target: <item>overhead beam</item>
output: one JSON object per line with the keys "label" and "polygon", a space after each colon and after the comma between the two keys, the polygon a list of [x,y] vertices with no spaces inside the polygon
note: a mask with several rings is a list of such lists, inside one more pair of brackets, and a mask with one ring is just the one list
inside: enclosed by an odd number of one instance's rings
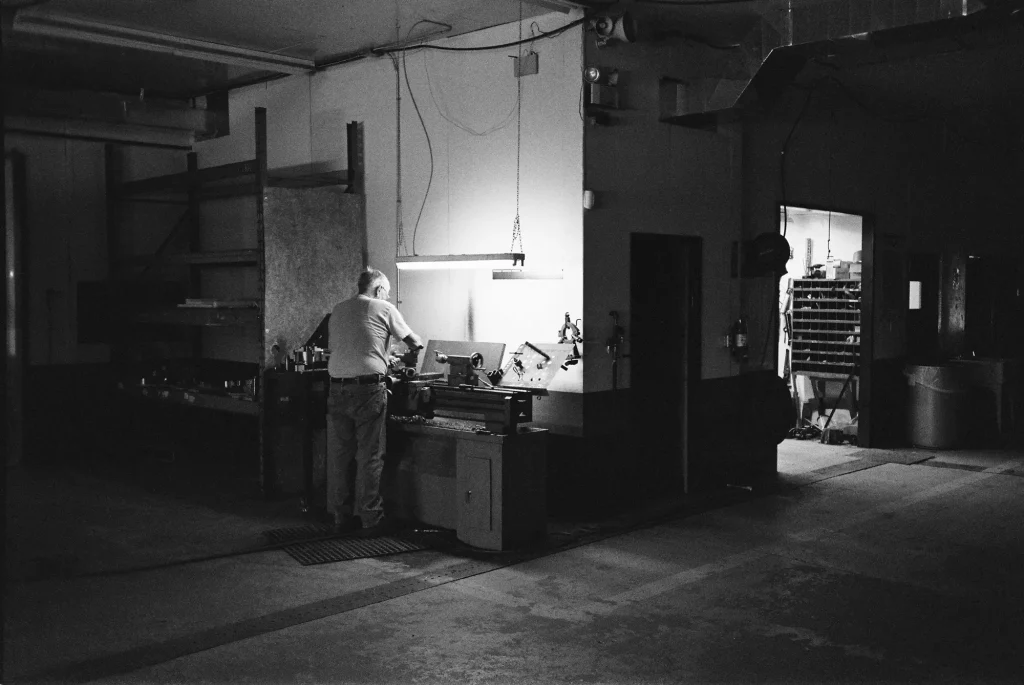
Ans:
{"label": "overhead beam", "polygon": [[26,89],[10,86],[5,93],[6,114],[32,118],[88,121],[98,123],[180,131],[200,137],[211,137],[227,132],[227,110],[197,108],[173,101],[151,99],[145,100],[113,93],[100,93],[89,91],[54,91],[38,89]]}
{"label": "overhead beam", "polygon": [[313,70],[315,65],[312,60],[290,57],[267,52],[101,23],[48,13],[29,11],[21,11],[14,16],[13,30],[20,33],[123,47],[216,63],[226,64],[286,74],[302,74]]}
{"label": "overhead beam", "polygon": [[4,135],[21,135],[85,141],[188,151],[193,148],[194,136],[189,132],[150,128],[128,125],[113,126],[109,124],[98,122],[65,120],[4,115]]}

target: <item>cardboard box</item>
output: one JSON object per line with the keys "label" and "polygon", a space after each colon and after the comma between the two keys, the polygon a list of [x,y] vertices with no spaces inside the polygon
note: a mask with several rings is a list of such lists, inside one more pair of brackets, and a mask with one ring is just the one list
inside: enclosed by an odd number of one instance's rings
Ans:
{"label": "cardboard box", "polygon": [[836,262],[828,263],[826,266],[826,279],[831,280],[850,279],[850,262],[842,261],[838,261]]}

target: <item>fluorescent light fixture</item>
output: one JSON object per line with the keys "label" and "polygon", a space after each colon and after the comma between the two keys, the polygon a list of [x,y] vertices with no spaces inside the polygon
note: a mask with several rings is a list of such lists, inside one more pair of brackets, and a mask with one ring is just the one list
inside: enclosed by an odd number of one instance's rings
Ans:
{"label": "fluorescent light fixture", "polygon": [[509,262],[511,267],[525,265],[525,253],[490,253],[488,254],[431,255],[396,256],[397,269],[406,271],[417,270],[474,269],[493,269],[500,262]]}
{"label": "fluorescent light fixture", "polygon": [[246,67],[278,73],[295,74],[307,73],[316,67],[313,61],[227,45],[105,24],[52,14],[18,12],[14,18],[13,27],[16,32],[130,48],[217,63]]}
{"label": "fluorescent light fixture", "polygon": [[492,269],[492,280],[563,280],[563,271],[560,269],[550,269],[546,270],[538,269]]}

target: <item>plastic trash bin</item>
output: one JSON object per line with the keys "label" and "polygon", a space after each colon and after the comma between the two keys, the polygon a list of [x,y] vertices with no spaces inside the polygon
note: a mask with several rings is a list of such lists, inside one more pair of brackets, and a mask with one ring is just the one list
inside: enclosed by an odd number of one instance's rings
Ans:
{"label": "plastic trash bin", "polygon": [[909,384],[908,413],[908,434],[911,444],[920,447],[947,449],[961,446],[965,439],[968,426],[967,418],[969,387],[960,368],[952,365],[929,366],[921,365],[909,365],[903,370]]}

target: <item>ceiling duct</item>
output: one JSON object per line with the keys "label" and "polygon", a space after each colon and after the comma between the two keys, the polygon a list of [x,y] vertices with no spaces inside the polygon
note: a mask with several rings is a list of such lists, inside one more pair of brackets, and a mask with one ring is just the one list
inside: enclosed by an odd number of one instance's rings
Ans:
{"label": "ceiling duct", "polygon": [[760,101],[771,101],[785,89],[811,58],[833,54],[838,51],[853,53],[873,50],[889,36],[894,40],[921,40],[925,35],[896,31],[903,28],[933,26],[935,31],[963,31],[954,22],[987,8],[980,0],[788,0],[768,0],[759,19],[739,43],[719,76],[683,80],[663,79],[661,86],[661,121],[702,128],[715,123],[721,114]]}

